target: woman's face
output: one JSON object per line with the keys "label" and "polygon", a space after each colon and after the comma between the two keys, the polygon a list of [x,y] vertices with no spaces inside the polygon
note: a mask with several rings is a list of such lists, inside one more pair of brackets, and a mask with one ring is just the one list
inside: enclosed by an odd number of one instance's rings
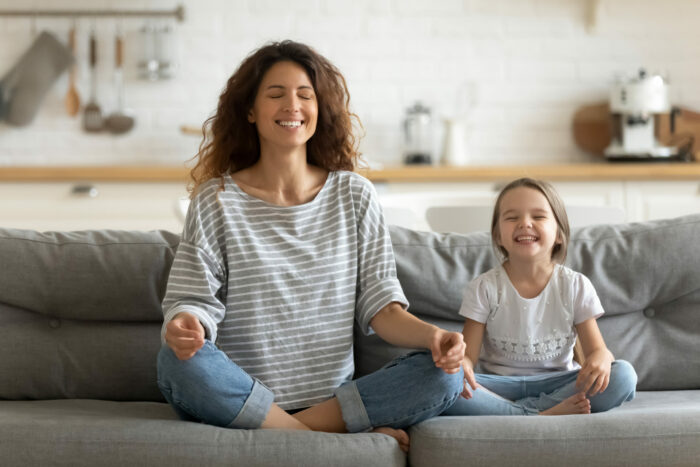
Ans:
{"label": "woman's face", "polygon": [[283,61],[275,64],[265,73],[261,82],[252,108],[249,112],[248,121],[256,125],[261,145],[261,151],[268,149],[291,149],[304,146],[314,133],[316,128],[318,113],[318,106],[314,89],[310,80],[303,67],[294,62],[288,61]]}

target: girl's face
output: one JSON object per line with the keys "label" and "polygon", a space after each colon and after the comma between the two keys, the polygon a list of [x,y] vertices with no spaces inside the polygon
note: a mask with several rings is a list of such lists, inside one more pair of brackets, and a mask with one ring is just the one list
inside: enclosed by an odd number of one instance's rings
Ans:
{"label": "girl's face", "polygon": [[546,198],[539,190],[527,187],[517,187],[505,193],[501,199],[498,223],[498,245],[502,246],[508,253],[509,259],[514,260],[537,261],[546,261],[551,262],[551,255],[554,245],[561,243],[556,219]]}
{"label": "girl's face", "polygon": [[255,124],[260,140],[262,150],[270,149],[274,147],[280,149],[289,149],[304,146],[314,133],[316,128],[318,113],[318,106],[315,93],[311,81],[303,68],[296,63],[289,61],[283,61],[275,64],[265,73],[261,82],[252,108],[249,112],[248,121]]}

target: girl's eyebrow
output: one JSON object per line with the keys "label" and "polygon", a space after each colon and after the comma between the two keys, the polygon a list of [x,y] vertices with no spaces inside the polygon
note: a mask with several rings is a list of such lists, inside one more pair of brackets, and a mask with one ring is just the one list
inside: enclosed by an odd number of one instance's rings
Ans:
{"label": "girl's eyebrow", "polygon": [[[502,215],[506,215],[512,213],[516,213],[519,211],[516,209],[508,209],[510,210],[503,211]],[[543,208],[535,208],[531,210],[534,212],[544,212],[544,213],[548,212],[547,209]]]}

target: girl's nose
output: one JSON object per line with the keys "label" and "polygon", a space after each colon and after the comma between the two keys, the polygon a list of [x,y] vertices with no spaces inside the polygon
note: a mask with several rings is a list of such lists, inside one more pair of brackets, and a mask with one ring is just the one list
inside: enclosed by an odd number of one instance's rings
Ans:
{"label": "girl's nose", "polygon": [[523,217],[522,219],[521,217],[520,224],[524,227],[530,227],[532,224],[532,219],[529,217]]}

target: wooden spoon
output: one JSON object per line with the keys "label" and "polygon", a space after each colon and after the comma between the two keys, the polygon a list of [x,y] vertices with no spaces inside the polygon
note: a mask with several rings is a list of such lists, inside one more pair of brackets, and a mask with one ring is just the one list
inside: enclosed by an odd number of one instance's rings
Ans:
{"label": "wooden spoon", "polygon": [[[80,98],[75,83],[75,64],[71,69],[69,79],[69,85],[67,93],[65,97],[65,105],[68,115],[75,116],[80,112]],[[75,27],[72,27],[69,33],[69,41],[70,49],[75,57],[75,36],[76,32]]]}

